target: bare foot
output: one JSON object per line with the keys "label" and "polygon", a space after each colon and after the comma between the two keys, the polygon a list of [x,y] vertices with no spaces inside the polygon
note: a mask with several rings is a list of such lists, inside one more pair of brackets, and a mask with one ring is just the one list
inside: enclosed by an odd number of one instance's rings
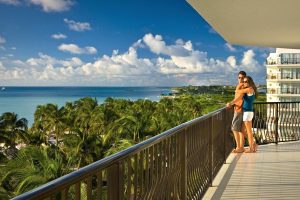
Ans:
{"label": "bare foot", "polygon": [[238,148],[236,149],[235,149],[231,152],[234,153],[243,153],[244,151],[243,147],[242,149]]}
{"label": "bare foot", "polygon": [[253,142],[253,152],[257,152],[258,146],[259,145],[255,142]]}
{"label": "bare foot", "polygon": [[246,150],[245,149],[245,153],[254,153],[255,151],[253,149],[249,148]]}

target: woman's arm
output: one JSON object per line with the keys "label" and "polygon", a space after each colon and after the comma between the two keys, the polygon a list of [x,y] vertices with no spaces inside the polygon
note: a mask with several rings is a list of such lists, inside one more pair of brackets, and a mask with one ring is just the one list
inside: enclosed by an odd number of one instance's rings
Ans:
{"label": "woman's arm", "polygon": [[248,87],[250,88],[240,89],[236,89],[236,91],[234,92],[239,93],[243,93],[241,94],[249,93],[253,93],[254,91],[252,87]]}

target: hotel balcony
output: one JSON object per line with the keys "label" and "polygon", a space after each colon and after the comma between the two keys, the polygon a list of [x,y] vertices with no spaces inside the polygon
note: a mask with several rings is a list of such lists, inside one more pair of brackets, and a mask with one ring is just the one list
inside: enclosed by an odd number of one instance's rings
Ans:
{"label": "hotel balcony", "polygon": [[296,82],[300,82],[300,74],[298,73],[272,73],[267,75],[267,81],[274,82],[292,82],[290,83]]}
{"label": "hotel balcony", "polygon": [[[257,153],[233,154],[234,142],[231,131],[231,123],[233,115],[233,110],[223,108],[201,117],[185,123],[120,152],[98,161],[14,198],[15,200],[26,199],[112,199],[202,199],[234,199],[238,197],[244,199],[260,199],[276,197],[280,199],[284,197],[299,198],[300,168],[296,167],[300,160],[299,150],[300,146],[298,142],[290,143],[288,142],[300,140],[300,131],[298,126],[294,126],[295,122],[290,120],[290,116],[294,116],[293,119],[298,119],[300,111],[300,101],[291,103],[256,103],[253,124],[253,129],[257,143],[261,144]],[[288,114],[280,115],[286,107],[290,107]],[[279,124],[284,121],[284,126]]]}
{"label": "hotel balcony", "polygon": [[283,59],[279,57],[277,58],[266,60],[266,65],[271,65],[269,66],[276,65],[299,65],[300,63],[300,58],[285,58]]}
{"label": "hotel balcony", "polygon": [[300,83],[300,75],[299,73],[295,74],[291,73],[272,73],[267,75],[267,81],[272,81],[281,82],[279,81],[286,82],[297,82],[299,81]]}
{"label": "hotel balcony", "polygon": [[265,64],[268,65],[278,65],[282,62],[280,62],[280,57],[276,57],[278,58],[267,59]]}
{"label": "hotel balcony", "polygon": [[267,90],[267,94],[282,96],[300,96],[300,88],[296,86],[295,86],[291,88],[268,88]]}

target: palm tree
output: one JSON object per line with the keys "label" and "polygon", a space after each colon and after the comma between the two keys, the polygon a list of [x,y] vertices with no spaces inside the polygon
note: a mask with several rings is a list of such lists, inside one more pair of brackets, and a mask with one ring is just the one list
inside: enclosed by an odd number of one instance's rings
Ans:
{"label": "palm tree", "polygon": [[0,116],[0,142],[4,142],[6,147],[9,147],[5,150],[7,150],[7,154],[10,156],[16,152],[16,148],[15,147],[17,142],[26,142],[28,138],[27,127],[28,121],[24,118],[18,119],[18,115],[14,113],[8,112],[4,113]]}
{"label": "palm tree", "polygon": [[7,200],[12,198],[11,194],[5,189],[2,187],[0,187],[0,199],[3,200]]}
{"label": "palm tree", "polygon": [[114,154],[123,150],[130,147],[131,146],[135,144],[136,144],[136,142],[132,140],[128,139],[121,139],[116,141],[115,141],[113,145],[108,149],[106,150],[105,155],[106,156],[108,156]]}
{"label": "palm tree", "polygon": [[44,133],[46,132],[38,129],[31,128],[28,132],[28,139],[27,144],[37,146],[41,146],[39,145],[46,144],[47,146],[48,142],[48,136]]}
{"label": "palm tree", "polygon": [[153,111],[155,108],[155,104],[148,100],[138,100],[129,108],[126,113],[123,113],[123,116],[111,123],[109,129],[104,138],[105,145],[110,142],[112,146],[118,138],[123,139],[132,140],[136,143],[139,142],[149,136],[153,136],[155,132],[151,127],[151,120]]}
{"label": "palm tree", "polygon": [[76,115],[74,123],[75,127],[77,127],[82,131],[89,132],[89,131],[91,127],[91,122],[93,119],[92,113],[93,113],[97,106],[98,105],[96,99],[93,99],[89,97],[85,98],[83,98],[78,101],[75,102],[76,111]]}
{"label": "palm tree", "polygon": [[62,150],[66,155],[69,159],[69,163],[73,165],[76,164],[76,168],[79,168],[85,166],[102,158],[103,156],[103,147],[101,137],[98,136],[100,135],[88,133],[83,132],[78,129],[77,130],[73,130],[70,134],[65,134],[63,137],[64,145],[62,148]]}
{"label": "palm tree", "polygon": [[58,151],[49,147],[45,147],[29,146],[24,148],[23,148],[16,154],[15,158],[7,162],[6,166],[3,169],[4,172],[1,181],[2,187],[11,192],[15,195],[18,195],[35,188],[50,181],[62,176],[69,172],[68,168],[65,165],[62,157]]}
{"label": "palm tree", "polygon": [[157,105],[154,113],[153,114],[152,119],[154,122],[157,132],[159,132],[159,133],[167,130],[176,126],[181,119],[179,107],[174,107],[174,100],[170,99],[161,99]]}
{"label": "palm tree", "polygon": [[45,104],[47,105],[38,106],[36,111],[34,115],[35,117],[35,122],[33,126],[36,129],[43,131],[44,134],[48,136],[48,138],[51,133],[54,133],[56,138],[56,144],[58,147],[59,143],[59,137],[64,133],[64,129],[66,128],[65,124],[66,118],[66,111],[64,107],[58,108],[58,106],[53,104]]}

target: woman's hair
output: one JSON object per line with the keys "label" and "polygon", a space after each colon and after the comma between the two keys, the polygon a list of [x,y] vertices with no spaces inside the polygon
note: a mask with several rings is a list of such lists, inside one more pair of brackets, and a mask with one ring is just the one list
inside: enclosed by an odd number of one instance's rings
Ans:
{"label": "woman's hair", "polygon": [[255,95],[255,98],[259,97],[258,96],[257,88],[253,80],[250,76],[246,76],[245,78],[247,79],[249,86],[250,87],[252,87],[254,91]]}

